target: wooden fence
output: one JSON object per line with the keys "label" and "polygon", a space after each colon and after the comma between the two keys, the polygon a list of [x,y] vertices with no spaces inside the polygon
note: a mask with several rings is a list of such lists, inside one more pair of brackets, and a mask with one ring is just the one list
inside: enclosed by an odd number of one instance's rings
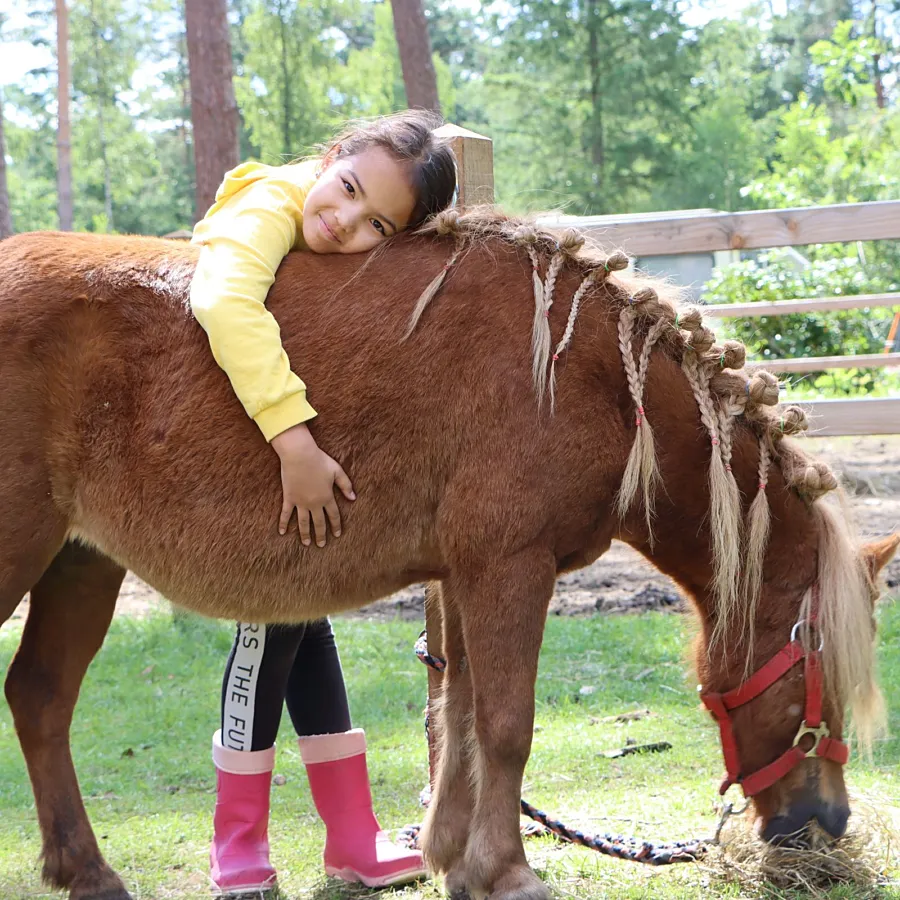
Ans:
{"label": "wooden fence", "polygon": [[[556,217],[552,227],[577,227],[603,244],[620,247],[632,256],[656,256],[807,245],[817,243],[881,240],[900,240],[900,201],[875,202],[734,213],[711,213],[703,211],[668,212],[644,216]],[[812,435],[900,434],[900,397],[827,400],[803,403],[810,413]],[[796,313],[900,306],[900,293],[786,300],[768,303],[706,305],[705,310],[712,318],[775,316]],[[493,201],[493,171],[491,140],[448,124],[442,131],[451,138],[460,163],[460,205]],[[751,361],[747,367],[765,368],[779,374],[847,368],[900,367],[900,353],[872,354]]]}

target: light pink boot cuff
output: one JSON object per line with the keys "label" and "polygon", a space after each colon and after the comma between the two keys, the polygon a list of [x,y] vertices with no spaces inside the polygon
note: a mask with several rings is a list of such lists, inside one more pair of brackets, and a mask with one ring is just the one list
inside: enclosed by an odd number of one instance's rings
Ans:
{"label": "light pink boot cuff", "polygon": [[228,748],[221,743],[221,731],[217,730],[213,736],[212,749],[213,762],[217,769],[230,774],[241,775],[254,775],[272,772],[274,768],[275,758],[275,745],[267,749],[259,751],[241,751]]}
{"label": "light pink boot cuff", "polygon": [[308,765],[342,760],[366,753],[366,744],[365,733],[363,729],[354,729],[343,733],[307,736],[298,738],[298,744],[303,764]]}

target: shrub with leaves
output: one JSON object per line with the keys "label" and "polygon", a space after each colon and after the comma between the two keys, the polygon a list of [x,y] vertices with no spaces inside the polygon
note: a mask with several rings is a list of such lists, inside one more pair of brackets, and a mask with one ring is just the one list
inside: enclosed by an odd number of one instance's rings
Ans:
{"label": "shrub with leaves", "polygon": [[[788,251],[778,249],[718,270],[707,284],[704,300],[709,303],[745,303],[890,292],[900,290],[900,283],[887,266],[867,266],[857,257],[824,258],[809,262]],[[893,316],[892,308],[873,307],[864,309],[730,319],[725,328],[731,335],[745,343],[750,357],[758,360],[874,353],[882,350]],[[877,388],[886,373],[879,369],[858,369],[835,379],[829,377],[823,386],[839,393],[871,392]],[[821,372],[804,376],[805,381],[818,381]]]}

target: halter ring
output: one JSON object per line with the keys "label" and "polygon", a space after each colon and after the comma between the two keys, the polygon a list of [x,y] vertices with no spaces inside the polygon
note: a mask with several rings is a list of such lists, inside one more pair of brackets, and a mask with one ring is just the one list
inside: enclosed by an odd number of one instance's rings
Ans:
{"label": "halter ring", "polygon": [[[793,643],[797,638],[798,631],[802,626],[806,626],[809,624],[804,620],[800,620],[792,628],[790,639]],[[824,645],[824,639],[820,634],[820,642],[817,651],[822,652]]]}
{"label": "halter ring", "polygon": [[793,742],[793,746],[797,746],[804,736],[811,735],[815,738],[809,750],[805,751],[805,758],[815,757],[817,755],[816,751],[821,740],[830,736],[830,732],[828,726],[824,721],[818,726],[814,728],[808,725],[805,720],[801,724],[795,737]]}

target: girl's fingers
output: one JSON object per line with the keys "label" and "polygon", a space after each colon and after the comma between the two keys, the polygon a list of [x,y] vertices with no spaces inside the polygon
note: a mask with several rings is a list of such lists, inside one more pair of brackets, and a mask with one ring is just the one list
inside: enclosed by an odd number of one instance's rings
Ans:
{"label": "girl's fingers", "polygon": [[316,544],[320,547],[324,547],[326,543],[326,520],[324,512],[321,507],[316,507],[312,512],[315,531]]}
{"label": "girl's fingers", "polygon": [[333,495],[331,499],[325,506],[325,510],[333,533],[335,537],[341,536],[341,520],[339,510]]}
{"label": "girl's fingers", "polygon": [[293,505],[289,505],[285,502],[283,502],[283,506],[281,512],[279,520],[279,533],[282,535],[286,534],[293,510]]}
{"label": "girl's fingers", "polygon": [[336,463],[335,482],[341,491],[348,500],[355,500],[356,496],[353,490],[352,484],[349,478],[340,466]]}
{"label": "girl's fingers", "polygon": [[308,509],[298,507],[298,517],[301,539],[303,546],[309,546],[311,542],[310,525],[310,514]]}

